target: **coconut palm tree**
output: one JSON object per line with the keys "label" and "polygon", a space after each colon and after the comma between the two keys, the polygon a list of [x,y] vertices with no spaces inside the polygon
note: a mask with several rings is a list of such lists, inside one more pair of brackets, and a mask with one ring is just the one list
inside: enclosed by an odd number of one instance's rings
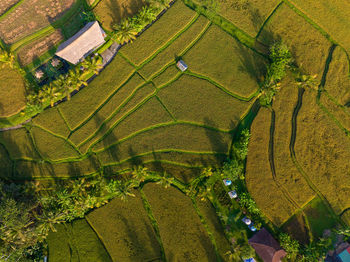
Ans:
{"label": "coconut palm tree", "polygon": [[133,22],[134,22],[138,31],[141,31],[145,26],[149,24],[156,19],[158,11],[158,9],[157,8],[148,6],[144,6],[137,15],[133,18]]}
{"label": "coconut palm tree", "polygon": [[103,68],[102,63],[102,58],[100,56],[96,56],[92,57],[91,56],[87,58],[82,62],[82,66],[85,68],[89,71],[94,73],[94,74],[98,75],[101,69]]}
{"label": "coconut palm tree", "polygon": [[11,53],[2,49],[0,49],[0,62],[4,63],[3,66],[4,68],[6,64],[10,66],[12,69],[14,66],[15,60],[15,56]]}
{"label": "coconut palm tree", "polygon": [[69,71],[66,80],[66,84],[71,87],[72,90],[77,90],[82,86],[87,86],[87,82],[82,79],[82,73],[81,73],[79,68],[77,66],[76,68]]}
{"label": "coconut palm tree", "polygon": [[113,33],[112,38],[115,41],[120,44],[125,44],[123,43],[131,42],[136,39],[136,34],[137,36],[138,32],[137,28],[135,28],[135,24],[133,23],[128,19],[124,19],[120,24],[114,26],[114,29],[117,31]]}
{"label": "coconut palm tree", "polygon": [[160,178],[158,182],[156,182],[156,183],[161,185],[165,187],[163,188],[167,188],[171,186],[171,183],[172,185],[174,181],[174,177],[171,176],[166,173],[164,173]]}
{"label": "coconut palm tree", "polygon": [[52,82],[43,90],[45,95],[44,95],[49,102],[50,102],[50,106],[53,107],[55,102],[57,101],[57,98],[62,94],[59,91],[59,90],[54,82]]}

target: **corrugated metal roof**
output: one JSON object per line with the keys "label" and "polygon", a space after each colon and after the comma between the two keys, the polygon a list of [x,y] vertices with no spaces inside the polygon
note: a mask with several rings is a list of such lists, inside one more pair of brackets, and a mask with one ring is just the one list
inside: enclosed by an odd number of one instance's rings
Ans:
{"label": "corrugated metal roof", "polygon": [[105,38],[105,33],[97,21],[93,21],[95,22],[90,22],[84,26],[81,30],[72,37],[60,45],[56,51],[56,55],[60,57],[73,64],[77,64],[79,62],[88,54],[100,46],[105,43],[104,36]]}

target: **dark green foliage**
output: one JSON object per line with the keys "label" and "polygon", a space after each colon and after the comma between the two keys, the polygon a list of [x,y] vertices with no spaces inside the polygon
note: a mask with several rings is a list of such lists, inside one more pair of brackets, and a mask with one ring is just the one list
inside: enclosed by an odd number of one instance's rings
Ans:
{"label": "dark green foliage", "polygon": [[279,84],[282,79],[286,74],[286,70],[292,61],[292,57],[290,52],[287,46],[281,42],[276,42],[270,47],[269,60],[270,58],[270,63],[267,68],[267,72],[264,80],[261,86],[261,92],[260,103],[263,105],[270,105],[275,94],[279,88]]}
{"label": "dark green foliage", "polygon": [[279,236],[279,241],[281,246],[287,253],[287,258],[292,260],[293,261],[294,261],[299,253],[300,245],[297,240],[292,239],[289,235],[285,233],[281,233]]}

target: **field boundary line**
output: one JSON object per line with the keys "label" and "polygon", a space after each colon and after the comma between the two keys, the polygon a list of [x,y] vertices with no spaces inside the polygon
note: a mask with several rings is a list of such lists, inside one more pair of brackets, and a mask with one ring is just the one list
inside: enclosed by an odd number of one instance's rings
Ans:
{"label": "field boundary line", "polygon": [[255,39],[258,39],[266,24],[270,23],[269,22],[280,7],[281,6],[282,6],[284,2],[283,1],[284,0],[281,0],[281,2],[278,4],[277,5],[271,12],[264,21],[261,26],[258,32],[255,37]]}
{"label": "field boundary line", "polygon": [[[105,119],[97,129],[88,137],[79,144],[78,147],[81,147],[92,139],[96,137],[96,136],[104,126],[106,126],[108,122],[110,122],[113,117],[117,115],[120,111],[134,96],[138,90],[145,86],[146,85],[143,85],[137,89],[125,100],[123,102],[109,117]],[[104,139],[108,134],[112,132],[112,131],[118,124],[137,110],[144,104],[151,99],[151,98],[155,96],[155,90],[154,92],[143,98],[143,100],[137,104],[124,114],[111,125],[111,126],[101,138]],[[91,144],[89,148],[94,145],[94,144],[95,143]]]}
{"label": "field boundary line", "polygon": [[143,206],[146,212],[151,224],[156,236],[156,238],[160,246],[161,252],[162,261],[167,262],[163,243],[161,237],[159,228],[158,223],[153,213],[151,204],[149,202],[144,192],[143,191],[143,184],[138,190],[140,193],[141,198]]}
{"label": "field boundary line", "polygon": [[274,157],[274,143],[275,123],[275,112],[272,108],[271,113],[270,131],[269,142],[269,147],[268,152],[270,167],[272,175],[273,180],[284,196],[296,209],[293,213],[297,212],[295,211],[301,209],[299,205],[297,203],[292,197],[284,186],[278,181],[275,168]]}
{"label": "field boundary line", "polygon": [[24,2],[24,0],[20,0],[15,4],[13,5],[4,12],[0,17],[0,21],[2,21],[4,19],[13,11]]}
{"label": "field boundary line", "polygon": [[159,97],[158,95],[155,95],[156,98],[160,103],[163,108],[176,123],[177,119],[175,117],[171,112],[166,106],[163,102]]}
{"label": "field boundary line", "polygon": [[71,134],[68,137],[68,138],[75,132],[82,127],[90,120],[112,99],[114,95],[116,95],[121,88],[130,81],[135,74],[136,72],[134,69],[127,77],[125,81],[120,84],[120,85],[115,87],[113,91],[107,96],[107,98],[102,101],[94,111],[78,125],[73,129],[72,130]]}
{"label": "field boundary line", "polygon": [[10,50],[13,51],[17,50],[19,48],[36,40],[46,36],[50,33],[63,26],[66,21],[67,21],[75,15],[79,11],[81,6],[85,7],[84,6],[83,0],[77,0],[75,4],[65,13],[57,20],[49,25],[30,34],[20,39],[11,45],[10,46]]}
{"label": "field boundary line", "polygon": [[340,107],[342,110],[343,111],[350,116],[350,112],[346,106],[344,105],[343,105],[337,101],[337,99],[330,95],[327,90],[323,89],[325,90],[322,90],[322,94],[325,94],[329,99],[331,101],[338,107]]}
{"label": "field boundary line", "polygon": [[[191,201],[194,208],[200,220],[202,225],[205,229],[208,236],[214,248],[217,259],[217,261],[221,262],[222,261],[214,235],[209,226],[206,219],[201,212],[198,207],[197,202],[193,197],[191,197]],[[227,237],[225,236],[224,236],[225,238]]]}
{"label": "field boundary line", "polygon": [[207,81],[221,90],[230,96],[244,102],[250,102],[253,98],[257,96],[259,92],[259,90],[256,91],[248,97],[245,97],[234,93],[230,91],[220,84],[215,81],[209,77],[203,75],[189,70],[187,70],[183,73],[206,81]]}
{"label": "field boundary line", "polygon": [[298,101],[293,111],[292,120],[292,129],[290,143],[289,147],[290,149],[290,155],[293,162],[296,167],[300,173],[304,178],[309,186],[317,195],[322,201],[325,205],[327,207],[328,211],[335,221],[343,225],[344,224],[342,220],[336,215],[330,204],[323,194],[321,192],[314,184],[309,177],[305,172],[299,163],[296,156],[294,147],[295,145],[297,130],[297,117],[300,109],[302,105],[302,100],[305,89],[299,87],[298,92]]}
{"label": "field boundary line", "polygon": [[[181,57],[185,55],[191,48],[201,40],[203,36],[207,31],[212,23],[211,22],[211,21],[206,18],[207,22],[200,32],[197,33],[195,37],[189,44],[185,46],[178,56]],[[178,40],[185,32],[191,28],[193,24],[199,20],[200,15],[199,15],[194,23],[166,47],[152,57],[152,59],[148,61],[144,64],[138,68],[138,70],[142,70],[142,68],[148,64],[153,61],[154,58],[161,54],[170,46]],[[156,77],[159,73],[161,71],[169,65],[174,64],[176,64],[176,61],[171,61],[167,63],[162,68],[152,74],[146,79],[151,80]]]}
{"label": "field boundary line", "polygon": [[[177,39],[195,23],[198,19],[200,15],[196,12],[193,13],[195,13],[192,19],[182,28],[178,31],[166,41],[163,45],[158,48],[152,53],[142,61],[138,64],[133,62],[131,63],[135,64],[137,69],[139,69],[153,59],[157,54],[161,52],[165,49],[172,43]],[[132,61],[132,59],[125,54],[121,48],[120,52],[129,60]]]}
{"label": "field boundary line", "polygon": [[[148,156],[153,154],[166,153],[179,153],[191,155],[197,155],[202,156],[200,155],[207,156],[228,156],[226,155],[228,154],[224,153],[209,151],[194,151],[179,149],[174,149],[170,148],[168,149],[161,149],[149,151],[137,154],[138,155],[131,156],[128,158],[121,159],[121,160],[117,162],[113,162],[106,164],[102,164],[103,167],[116,166],[121,165],[128,162],[141,157]],[[153,160],[146,160],[149,161],[159,161],[162,159],[155,159]],[[182,164],[181,162],[173,161],[171,161],[177,163]]]}
{"label": "field boundary line", "polygon": [[65,138],[65,137],[55,133],[49,130],[44,127],[41,127],[43,126],[37,124],[33,124],[32,127],[35,127],[40,129],[45,132],[50,134],[51,135],[55,137],[63,140],[67,143],[80,155],[82,155],[82,154],[78,148],[78,147],[75,146],[74,143],[73,143],[67,138]]}
{"label": "field boundary line", "polygon": [[345,53],[347,57],[349,67],[348,72],[349,76],[350,74],[350,58],[348,53],[345,48],[341,45],[325,30],[319,25],[315,22],[309,17],[301,10],[291,2],[288,0],[281,0],[285,3],[296,13],[300,16],[305,20],[317,30],[328,40],[333,44],[339,46]]}
{"label": "field boundary line", "polygon": [[58,112],[60,116],[63,120],[67,127],[70,132],[67,137],[67,140],[69,136],[72,131],[72,129],[68,123],[67,120],[61,111],[59,106],[56,107]]}
{"label": "field boundary line", "polygon": [[154,129],[164,127],[176,125],[186,125],[199,127],[208,129],[217,132],[230,134],[230,131],[223,130],[205,125],[192,122],[182,121],[180,121],[174,122],[170,122],[162,123],[147,127],[148,128],[141,129],[121,139],[115,143],[113,143],[109,145],[102,149],[96,150],[92,150],[92,152],[97,153],[99,153],[107,150],[112,147],[119,144],[138,135]]}
{"label": "field boundary line", "polygon": [[106,247],[102,237],[95,228],[92,224],[88,217],[88,215],[85,215],[84,218],[89,226],[96,235],[100,242],[104,248],[106,252],[111,260],[112,262],[113,260]]}

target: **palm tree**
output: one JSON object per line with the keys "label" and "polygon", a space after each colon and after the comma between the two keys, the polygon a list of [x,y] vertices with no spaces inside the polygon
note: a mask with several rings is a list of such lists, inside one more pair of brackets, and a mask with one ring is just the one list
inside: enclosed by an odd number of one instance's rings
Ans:
{"label": "palm tree", "polygon": [[82,62],[82,66],[95,74],[98,75],[100,70],[103,68],[102,63],[102,58],[100,56],[96,56],[92,57],[91,56],[87,58]]}
{"label": "palm tree", "polygon": [[161,185],[165,187],[163,188],[167,188],[171,186],[171,183],[172,185],[174,181],[174,177],[172,177],[166,173],[164,173],[160,178],[158,182],[156,182],[156,183]]}
{"label": "palm tree", "polygon": [[51,82],[44,90],[45,95],[46,99],[50,102],[50,106],[53,107],[55,102],[57,99],[61,94],[58,89],[55,83],[56,82]]}
{"label": "palm tree", "polygon": [[130,191],[133,189],[133,184],[131,183],[118,181],[115,193],[117,197],[121,198],[121,200],[125,201],[129,195],[134,197],[136,196]]}
{"label": "palm tree", "polygon": [[137,26],[137,30],[140,31],[147,25],[149,24],[156,19],[157,15],[158,9],[155,7],[144,6],[138,14],[138,15],[133,18],[135,25]]}
{"label": "palm tree", "polygon": [[170,1],[168,0],[148,0],[149,5],[159,10],[162,10],[170,7]]}
{"label": "palm tree", "polygon": [[7,64],[12,68],[14,67],[15,57],[12,53],[9,52],[2,49],[0,49],[0,62],[4,63],[3,67]]}
{"label": "palm tree", "polygon": [[76,68],[69,71],[66,80],[66,84],[72,88],[72,90],[77,90],[82,86],[87,86],[87,82],[82,79],[82,73],[81,73],[79,68],[77,66]]}
{"label": "palm tree", "polygon": [[116,31],[114,34],[113,32],[112,39],[115,41],[120,44],[122,44],[126,43],[130,41],[131,42],[136,39],[136,35],[138,34],[138,30],[135,28],[135,24],[134,24],[128,19],[124,19],[119,25],[115,25],[114,28]]}

